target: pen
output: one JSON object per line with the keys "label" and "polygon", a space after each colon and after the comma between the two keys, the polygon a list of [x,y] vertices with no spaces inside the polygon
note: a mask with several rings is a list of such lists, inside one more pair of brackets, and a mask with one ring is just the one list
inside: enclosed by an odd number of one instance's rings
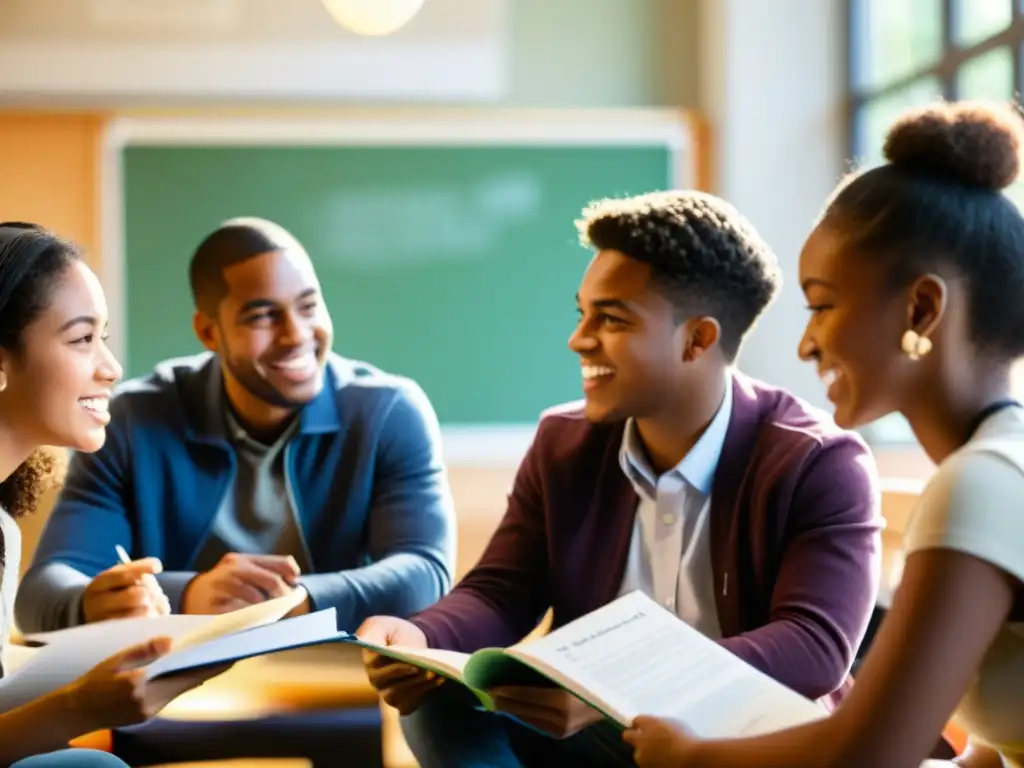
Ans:
{"label": "pen", "polygon": [[126,564],[131,563],[131,560],[126,551],[121,545],[117,544],[115,546],[115,550],[121,563]]}
{"label": "pen", "polygon": [[[142,579],[144,584],[152,590],[160,594],[166,603],[166,596],[153,574],[143,574]],[[122,564],[130,564],[132,561],[125,549],[120,544],[115,544],[115,551],[119,559]],[[164,613],[170,613],[169,602]]]}

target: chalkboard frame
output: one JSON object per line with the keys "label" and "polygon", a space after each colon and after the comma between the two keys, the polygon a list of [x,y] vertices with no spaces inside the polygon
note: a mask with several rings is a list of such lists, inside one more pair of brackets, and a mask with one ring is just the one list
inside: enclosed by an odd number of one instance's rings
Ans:
{"label": "chalkboard frame", "polygon": [[[655,109],[496,109],[362,110],[298,111],[179,115],[148,114],[122,115],[110,120],[104,133],[100,163],[100,220],[101,277],[108,298],[112,349],[122,359],[126,351],[125,234],[122,155],[130,146],[292,146],[332,144],[342,146],[390,144],[412,146],[470,146],[476,144],[535,144],[539,146],[617,146],[663,144],[671,157],[670,177],[674,188],[704,187],[700,151],[701,119],[687,110]],[[533,437],[535,423],[476,425],[442,424],[446,461],[451,465],[500,467],[517,465]]]}

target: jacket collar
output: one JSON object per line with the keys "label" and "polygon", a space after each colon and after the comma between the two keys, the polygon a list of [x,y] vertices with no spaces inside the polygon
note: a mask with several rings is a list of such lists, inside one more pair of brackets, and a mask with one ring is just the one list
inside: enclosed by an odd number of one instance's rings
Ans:
{"label": "jacket collar", "polygon": [[[225,415],[225,401],[222,371],[219,356],[210,353],[201,365],[178,382],[178,387],[186,419],[185,432],[188,439],[199,443],[224,445],[228,443]],[[298,434],[322,434],[340,430],[340,419],[336,393],[344,379],[344,374],[338,368],[332,355],[326,367],[323,386],[316,398],[301,408],[299,419]]]}

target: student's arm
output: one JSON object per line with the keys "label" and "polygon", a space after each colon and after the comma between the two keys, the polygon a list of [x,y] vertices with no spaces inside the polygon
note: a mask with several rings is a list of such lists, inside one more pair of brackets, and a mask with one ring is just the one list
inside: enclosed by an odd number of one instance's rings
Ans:
{"label": "student's arm", "polygon": [[81,727],[65,692],[60,691],[7,712],[0,714],[0,765],[8,766],[23,758],[67,748],[69,741],[90,729]]}
{"label": "student's arm", "polygon": [[838,689],[847,677],[876,602],[880,577],[880,504],[876,470],[869,452],[860,441],[845,436],[821,448],[802,471],[792,497],[786,546],[783,552],[767,624],[759,629],[723,640],[722,644],[742,659],[804,696],[815,700]]}
{"label": "student's arm", "polygon": [[813,724],[759,738],[685,744],[681,763],[689,768],[901,768],[918,765],[932,752],[935,741],[980,668],[983,659],[1009,615],[1015,593],[1024,583],[1024,529],[1014,505],[1024,492],[1024,477],[1016,467],[998,465],[996,457],[973,455],[956,471],[940,470],[921,501],[908,540],[909,555],[892,606],[847,698],[831,717]]}
{"label": "student's arm", "polygon": [[543,504],[538,481],[541,463],[538,446],[543,440],[545,425],[542,420],[535,440],[520,465],[508,502],[507,511],[478,563],[445,598],[412,619],[423,632],[430,647],[469,652],[485,647],[506,647],[519,641],[536,627],[551,603],[546,589],[548,572],[547,543]]}
{"label": "student's arm", "polygon": [[383,614],[406,617],[432,604],[450,589],[453,578],[456,536],[454,506],[443,462],[440,428],[432,406],[420,388],[410,383],[396,392],[381,433],[373,495],[373,505],[369,513],[368,549],[371,563],[363,567],[339,572],[306,575],[299,580],[309,593],[313,609],[336,607],[339,627],[352,631],[371,615]]}
{"label": "student's arm", "polygon": [[[117,564],[116,544],[130,552],[132,547],[131,490],[133,480],[129,438],[129,411],[123,398],[115,397],[111,403],[111,417],[104,446],[95,453],[74,453],[62,489],[41,536],[32,565],[19,587],[15,612],[19,628],[24,632],[53,631],[84,623],[82,595],[94,577]],[[180,603],[180,595],[191,574],[160,573],[157,578],[175,608]]]}

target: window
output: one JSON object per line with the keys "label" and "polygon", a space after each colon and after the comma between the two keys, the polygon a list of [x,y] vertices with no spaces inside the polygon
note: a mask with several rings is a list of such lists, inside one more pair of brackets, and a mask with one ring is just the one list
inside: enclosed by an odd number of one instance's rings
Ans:
{"label": "window", "polygon": [[[940,97],[958,99],[1014,100],[1019,96],[1024,75],[1024,0],[849,0],[849,84],[851,116],[849,153],[859,167],[870,167],[882,162],[882,142],[893,119],[907,108],[924,105]],[[903,418],[889,416],[871,426],[866,437],[874,443],[913,443],[913,437]],[[1024,209],[1024,181],[1007,190],[1012,198]],[[1024,395],[1024,366],[1020,366],[1019,391]]]}
{"label": "window", "polygon": [[1024,0],[848,0],[850,41],[849,82],[852,108],[851,153],[859,165],[874,165],[881,160],[881,143],[892,117],[907,108],[928,103],[938,97],[1013,100],[1021,88],[1022,48],[1024,44]]}

